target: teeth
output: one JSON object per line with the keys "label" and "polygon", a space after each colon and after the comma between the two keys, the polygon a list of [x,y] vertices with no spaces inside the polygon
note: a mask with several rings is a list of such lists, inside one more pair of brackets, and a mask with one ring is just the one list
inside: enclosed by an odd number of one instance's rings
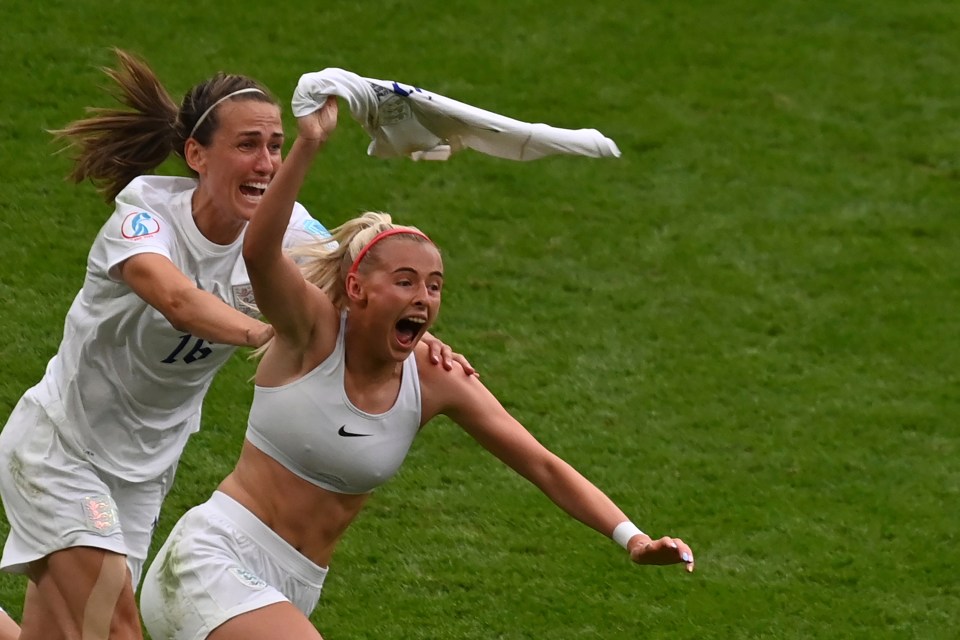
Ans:
{"label": "teeth", "polygon": [[425,318],[417,317],[410,317],[405,319],[408,321],[413,322],[419,324],[425,324],[426,320]]}
{"label": "teeth", "polygon": [[242,183],[242,186],[254,188],[262,190],[266,190],[270,184],[266,182],[256,182],[250,181],[252,182],[246,182]]}

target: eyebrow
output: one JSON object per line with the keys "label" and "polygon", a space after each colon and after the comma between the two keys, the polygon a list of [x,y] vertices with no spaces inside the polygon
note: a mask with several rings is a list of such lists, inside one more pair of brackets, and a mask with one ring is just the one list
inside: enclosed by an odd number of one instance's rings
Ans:
{"label": "eyebrow", "polygon": [[[418,274],[417,270],[411,267],[398,267],[391,273],[409,272],[414,274]],[[428,274],[430,276],[436,276],[442,278],[444,277],[442,271],[433,271]]]}
{"label": "eyebrow", "polygon": [[[252,130],[247,131],[241,131],[237,133],[237,137],[252,137],[261,138],[262,136],[260,131]],[[269,138],[284,138],[283,131],[279,132],[275,132],[269,135]]]}

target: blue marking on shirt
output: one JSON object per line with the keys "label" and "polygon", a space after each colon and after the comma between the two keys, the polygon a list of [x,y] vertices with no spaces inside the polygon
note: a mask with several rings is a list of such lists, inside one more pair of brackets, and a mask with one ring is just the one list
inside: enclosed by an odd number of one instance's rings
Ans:
{"label": "blue marking on shirt", "polygon": [[131,227],[134,237],[138,237],[146,235],[151,232],[144,223],[146,221],[153,220],[149,213],[145,212],[140,212],[135,216],[131,222]]}
{"label": "blue marking on shirt", "polygon": [[305,230],[312,234],[330,238],[330,233],[323,224],[312,218],[304,222],[303,227]]}

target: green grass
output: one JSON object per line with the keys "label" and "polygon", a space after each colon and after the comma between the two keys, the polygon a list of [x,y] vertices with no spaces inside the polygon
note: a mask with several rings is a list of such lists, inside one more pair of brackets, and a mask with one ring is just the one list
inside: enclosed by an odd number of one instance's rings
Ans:
{"label": "green grass", "polygon": [[[429,232],[444,249],[448,285],[438,334],[470,358],[507,407],[541,439],[603,488],[648,532],[683,536],[697,551],[698,571],[633,567],[614,544],[570,520],[451,425],[440,420],[425,431],[398,477],[379,491],[341,544],[314,621],[327,638],[510,639],[573,638],[952,638],[960,636],[960,516],[960,347],[960,281],[958,277],[960,166],[960,15],[953,3],[931,0],[634,3],[519,0],[509,3],[376,1],[325,5],[182,2],[148,4],[6,0],[2,8],[0,134],[0,336],[0,417],[38,377],[59,342],[62,318],[82,278],[86,250],[109,210],[89,188],[61,181],[69,166],[44,133],[102,103],[100,66],[112,63],[109,46],[127,47],[148,59],[176,96],[217,69],[260,77],[286,102],[300,73],[329,66],[411,83],[518,119],[602,130],[624,151],[621,160],[557,158],[517,164],[465,151],[444,165],[367,159],[365,134],[346,116],[300,198],[319,219],[333,225],[364,209],[382,209]],[[238,356],[219,377],[206,402],[204,430],[190,443],[160,526],[162,536],[185,509],[205,499],[234,461],[244,430],[252,364]],[[18,617],[24,582],[0,576],[0,602]]]}

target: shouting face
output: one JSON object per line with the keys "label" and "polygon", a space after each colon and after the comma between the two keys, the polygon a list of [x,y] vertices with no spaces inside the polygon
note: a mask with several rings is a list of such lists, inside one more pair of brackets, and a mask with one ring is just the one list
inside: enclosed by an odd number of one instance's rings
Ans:
{"label": "shouting face", "polygon": [[364,316],[363,324],[385,338],[385,347],[393,359],[402,360],[410,353],[435,320],[439,312],[443,282],[443,266],[439,251],[431,242],[411,236],[397,235],[378,242],[375,251],[365,262],[365,267],[356,277],[354,292],[361,294],[354,298],[362,303],[357,311]]}
{"label": "shouting face", "polygon": [[238,231],[252,216],[263,194],[282,163],[283,130],[279,107],[271,103],[239,98],[226,101],[217,107],[216,113],[218,125],[209,145],[203,146],[193,139],[187,141],[186,154],[188,163],[199,175],[199,186],[194,198],[194,214],[197,218],[209,216],[216,218],[221,225],[232,223]]}

